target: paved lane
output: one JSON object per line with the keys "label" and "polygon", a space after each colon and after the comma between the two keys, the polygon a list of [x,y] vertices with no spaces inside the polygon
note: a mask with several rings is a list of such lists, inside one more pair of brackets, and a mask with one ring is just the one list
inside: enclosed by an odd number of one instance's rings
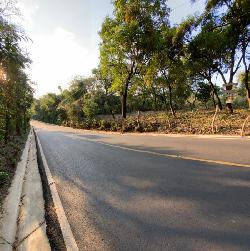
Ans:
{"label": "paved lane", "polygon": [[[101,144],[101,142],[138,149],[145,149],[156,152],[178,154],[234,162],[245,164],[250,164],[250,140],[237,140],[201,139],[186,137],[182,138],[143,136],[124,136],[104,134],[97,134],[47,125],[35,124],[49,165],[53,175],[68,219],[80,250],[246,250],[250,250],[250,168],[241,168],[181,159],[169,158],[142,152],[131,151],[124,149]],[[228,150],[229,157],[220,156]]]}

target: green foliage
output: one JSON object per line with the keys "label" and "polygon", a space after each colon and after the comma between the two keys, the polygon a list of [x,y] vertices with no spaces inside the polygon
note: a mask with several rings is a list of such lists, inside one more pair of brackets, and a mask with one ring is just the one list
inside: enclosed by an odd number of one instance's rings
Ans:
{"label": "green foliage", "polygon": [[21,28],[12,23],[10,17],[16,13],[16,9],[13,1],[10,0],[0,4],[0,140],[4,138],[6,144],[12,134],[16,134],[20,135],[25,132],[28,125],[28,121],[30,116],[29,110],[33,100],[33,92],[32,83],[25,72],[25,68],[29,65],[30,61],[25,52],[21,48],[20,43],[27,40],[27,37]]}
{"label": "green foliage", "polygon": [[[169,20],[170,11],[165,0],[113,0],[114,11],[112,17],[106,17],[102,25],[100,33],[100,62],[97,69],[93,69],[93,75],[88,78],[77,76],[71,82],[68,89],[64,90],[60,89],[60,95],[48,94],[35,101],[33,106],[34,118],[53,123],[92,128],[110,128],[114,126],[114,130],[121,127],[101,121],[96,119],[101,115],[112,115],[112,119],[117,119],[121,110],[122,117],[126,118],[127,112],[131,113],[139,111],[171,111],[174,118],[179,110],[191,109],[193,111],[198,108],[209,109],[217,106],[222,109],[227,97],[221,92],[221,83],[228,84],[235,81],[235,77],[239,69],[244,69],[240,79],[242,84],[237,88],[238,94],[242,97],[247,94],[250,102],[249,75],[249,53],[250,21],[248,13],[250,5],[248,0],[207,0],[205,11],[199,16],[191,16],[182,21],[179,25],[170,25]],[[241,98],[236,98],[233,104],[237,107],[246,106]],[[147,130],[153,130],[154,125],[150,125]],[[134,127],[131,123],[128,127]]]}
{"label": "green foliage", "polygon": [[61,124],[74,125],[82,122],[86,118],[92,117],[98,114],[112,114],[117,113],[120,109],[120,102],[118,97],[111,93],[108,93],[106,83],[104,80],[98,80],[94,77],[88,78],[78,76],[73,78],[70,84],[68,89],[61,90],[60,94],[56,94],[50,93],[43,96],[38,100],[35,100],[32,107],[32,111],[33,119],[41,120],[50,123]]}
{"label": "green foliage", "polygon": [[96,114],[97,116],[98,110],[98,105],[95,101],[94,97],[88,94],[85,94],[83,104],[83,111],[85,115],[87,118],[91,118],[95,116]]}
{"label": "green foliage", "polygon": [[197,99],[201,101],[205,106],[207,109],[207,102],[210,100],[212,91],[211,88],[211,86],[207,83],[202,82],[198,82],[197,85],[197,94],[196,92]]}
{"label": "green foliage", "polygon": [[9,178],[9,174],[8,173],[4,171],[0,171],[0,185],[4,184],[8,179]]}
{"label": "green foliage", "polygon": [[[240,97],[245,97],[246,99],[247,94],[247,90],[245,84],[245,74],[244,72],[240,72],[238,76],[238,80],[239,84],[238,88],[237,92],[238,90],[238,95],[242,96]],[[250,88],[250,75],[248,75],[247,84],[248,84],[248,88]]]}
{"label": "green foliage", "polygon": [[104,22],[101,29],[100,36],[102,40],[100,48],[100,67],[105,76],[109,75],[112,83],[110,89],[122,96],[122,116],[126,118],[126,105],[128,92],[130,87],[137,84],[138,76],[148,62],[153,50],[157,48],[157,43],[160,27],[168,24],[168,9],[164,0],[160,0],[128,1],[116,0],[114,2],[114,18],[107,17]]}
{"label": "green foliage", "polygon": [[250,10],[250,2],[247,0],[208,0],[206,3],[206,9],[202,16],[199,18],[200,24],[200,30],[189,46],[189,53],[192,59],[190,63],[192,71],[201,73],[207,80],[211,79],[213,74],[218,74],[225,85],[232,83],[235,79],[236,74],[241,66],[244,68],[244,83],[248,96],[250,106],[249,71],[249,67],[250,59],[249,55],[250,31],[250,20],[249,16]]}

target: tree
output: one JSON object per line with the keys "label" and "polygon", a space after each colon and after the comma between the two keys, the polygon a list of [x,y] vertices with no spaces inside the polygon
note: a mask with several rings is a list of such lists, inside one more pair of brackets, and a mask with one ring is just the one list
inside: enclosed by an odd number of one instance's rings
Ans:
{"label": "tree", "polygon": [[[220,67],[221,63],[221,59],[224,54],[221,43],[222,39],[220,32],[214,29],[214,32],[210,32],[211,26],[214,27],[213,20],[205,21],[201,24],[201,28],[199,32],[196,32],[197,35],[191,36],[185,49],[185,66],[187,70],[189,76],[192,78],[198,77],[208,81],[211,88],[212,94],[216,99],[217,104],[220,110],[222,110],[222,105],[215,83],[213,83],[213,77],[217,72],[218,67]],[[195,31],[194,26],[190,29]],[[195,21],[190,25],[194,25]]]}
{"label": "tree", "polygon": [[[97,84],[97,88],[99,91],[99,96],[98,100],[101,101],[97,103],[99,103],[99,107],[104,107],[104,109],[102,112],[102,114],[110,113],[115,120],[115,113],[119,104],[117,104],[117,95],[111,90],[112,82],[112,78],[110,72],[107,71],[99,66],[98,68],[93,70],[92,72],[94,75],[96,79]],[[100,100],[103,99],[103,102]]]}
{"label": "tree", "polygon": [[[246,98],[246,99],[248,102],[248,108],[249,106],[248,89],[249,87],[250,89],[250,75],[248,75],[248,79],[247,81],[245,80],[246,76],[246,72],[244,71],[243,71],[238,75],[238,79],[239,85],[237,89],[239,97],[240,96]],[[248,88],[245,87],[246,83],[248,84]]]}
{"label": "tree", "polygon": [[103,23],[100,35],[102,40],[100,48],[101,60],[100,64],[104,72],[110,71],[112,82],[111,89],[119,93],[121,97],[122,111],[122,117],[126,119],[128,90],[134,83],[135,75],[139,75],[142,70],[143,65],[146,65],[149,60],[151,50],[154,46],[156,30],[162,22],[167,22],[168,14],[168,9],[164,0],[138,0],[134,1],[130,0],[114,0],[114,18],[107,17]]}
{"label": "tree", "polygon": [[212,89],[211,91],[211,86],[207,83],[202,82],[198,82],[197,85],[197,94],[196,92],[197,99],[203,103],[206,109],[208,109],[208,108],[207,104],[211,97]]}
{"label": "tree", "polygon": [[[216,35],[214,38],[214,46],[218,45],[215,51],[224,52],[217,55],[215,69],[221,77],[228,93],[232,90],[232,84],[237,73],[243,62],[245,73],[245,82],[244,82],[248,98],[250,105],[250,91],[248,83],[248,77],[250,69],[249,45],[250,41],[250,20],[249,16],[250,8],[250,2],[247,0],[207,0],[205,11],[200,19],[206,32],[211,36]],[[228,100],[226,105],[230,112],[233,112],[232,102]],[[226,80],[228,75],[228,81]]]}
{"label": "tree", "polygon": [[96,102],[94,97],[90,94],[85,94],[84,98],[83,107],[83,111],[86,117],[91,118],[95,116],[96,114],[97,116],[98,110],[98,104]]}
{"label": "tree", "polygon": [[26,41],[27,37],[22,30],[11,22],[11,16],[14,15],[16,10],[13,6],[13,1],[7,1],[5,6],[2,2],[0,5],[0,73],[0,125],[3,133],[0,133],[0,136],[4,135],[5,144],[9,140],[9,136],[15,132],[15,133],[19,135],[26,130],[28,117],[28,111],[31,105],[33,96],[33,89],[29,80],[24,70],[30,62],[29,58],[22,50],[20,46],[20,41]]}

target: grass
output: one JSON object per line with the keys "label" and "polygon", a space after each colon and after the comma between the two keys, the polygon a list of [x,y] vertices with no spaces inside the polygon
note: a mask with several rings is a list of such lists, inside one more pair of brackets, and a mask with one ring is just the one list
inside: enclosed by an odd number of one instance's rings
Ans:
{"label": "grass", "polygon": [[[242,126],[245,120],[249,114],[249,110],[239,109],[230,114],[225,110],[218,112],[212,129],[212,122],[215,111],[211,110],[181,111],[176,112],[176,117],[167,112],[141,112],[139,119],[137,113],[129,114],[126,120],[123,120],[118,114],[115,119],[108,115],[101,115],[91,119],[85,119],[84,121],[75,123],[65,123],[65,125],[77,128],[111,131],[136,132],[149,132],[166,133],[189,134],[212,134],[235,135],[240,135]],[[250,135],[250,121],[246,124],[245,131],[245,135]]]}

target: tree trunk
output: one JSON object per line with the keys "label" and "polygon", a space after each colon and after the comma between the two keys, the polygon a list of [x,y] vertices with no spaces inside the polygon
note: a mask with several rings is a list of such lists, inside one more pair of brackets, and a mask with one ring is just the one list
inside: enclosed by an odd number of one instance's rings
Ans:
{"label": "tree trunk", "polygon": [[250,108],[250,93],[249,76],[250,69],[250,65],[249,61],[247,65],[247,58],[246,51],[248,43],[247,44],[245,40],[243,40],[242,54],[243,62],[245,70],[244,75],[245,75],[244,78],[244,82],[246,90],[248,103],[249,105],[249,110]]}
{"label": "tree trunk", "polygon": [[249,110],[250,108],[250,87],[248,82],[248,78],[249,72],[250,71],[246,70],[245,75],[244,83],[245,85],[247,97],[248,102],[249,106]]}
{"label": "tree trunk", "polygon": [[176,116],[175,110],[173,106],[172,95],[172,88],[170,83],[168,84],[169,94],[169,103],[171,111],[174,117],[175,116]]}
{"label": "tree trunk", "polygon": [[195,106],[194,103],[186,101],[189,103],[190,109],[192,111],[193,111]]}
{"label": "tree trunk", "polygon": [[[114,120],[115,119],[116,119],[115,115],[111,107],[111,103],[108,97],[107,99],[107,103],[109,107],[110,112]],[[107,94],[106,93],[106,95],[107,95]]]}
{"label": "tree trunk", "polygon": [[125,120],[126,119],[127,109],[126,105],[127,103],[127,90],[128,92],[127,88],[127,84],[125,87],[125,90],[123,94],[122,95],[122,116]]}
{"label": "tree trunk", "polygon": [[158,107],[157,102],[157,98],[155,94],[154,97],[154,109],[156,112]]}
{"label": "tree trunk", "polygon": [[161,96],[162,106],[164,107],[165,105],[165,109],[168,109],[167,100],[165,89],[166,88],[162,88],[162,92],[163,94]]}
{"label": "tree trunk", "polygon": [[246,52],[247,46],[248,45],[244,44],[243,51],[242,50],[243,58],[243,62],[245,69],[245,76],[244,81],[247,93],[248,108],[250,109],[250,89],[249,76],[250,69],[250,65],[249,61],[247,66],[246,57]]}
{"label": "tree trunk", "polygon": [[216,108],[216,102],[214,97],[215,95],[213,91],[212,93],[212,99],[215,110]]}
{"label": "tree trunk", "polygon": [[110,109],[110,112],[114,120],[117,118],[115,116],[112,109]]}
{"label": "tree trunk", "polygon": [[222,104],[217,92],[217,91],[214,85],[210,80],[209,83],[210,81],[210,85],[215,96],[217,100],[218,107],[221,111],[222,109]]}
{"label": "tree trunk", "polygon": [[137,118],[137,123],[138,129],[140,126],[140,117],[141,113],[139,109],[138,111]]}
{"label": "tree trunk", "polygon": [[[232,114],[233,112],[232,97],[228,96],[226,102],[226,106],[228,111]],[[227,85],[226,88],[226,90],[231,91],[233,87],[233,85]],[[230,77],[230,82],[228,83],[232,83],[232,81]]]}
{"label": "tree trunk", "polygon": [[230,113],[232,114],[233,112],[233,108],[232,103],[226,103],[226,106]]}
{"label": "tree trunk", "polygon": [[[156,111],[158,106],[157,103],[157,98],[156,93],[153,87],[152,87],[153,101],[154,99],[153,103],[154,102],[153,106],[154,106],[154,109]],[[152,108],[153,108],[153,107],[152,107]]]}
{"label": "tree trunk", "polygon": [[250,110],[250,88],[248,88],[247,91],[247,96],[249,107]]}

